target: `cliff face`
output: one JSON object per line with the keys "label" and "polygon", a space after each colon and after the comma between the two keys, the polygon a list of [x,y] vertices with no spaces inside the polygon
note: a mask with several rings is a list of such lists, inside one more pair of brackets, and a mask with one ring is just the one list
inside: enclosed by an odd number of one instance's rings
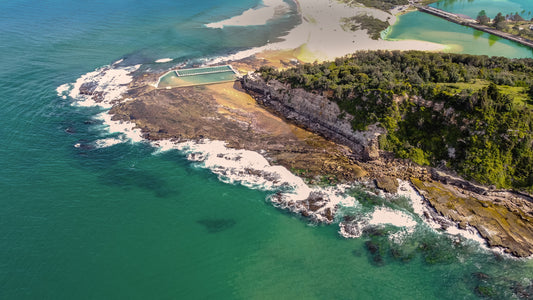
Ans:
{"label": "cliff face", "polygon": [[374,125],[369,126],[368,131],[357,132],[352,129],[352,124],[353,116],[343,113],[335,102],[330,101],[324,96],[310,93],[302,89],[293,89],[289,86],[274,80],[266,82],[256,73],[247,74],[243,79],[243,87],[249,92],[253,93],[257,101],[263,105],[273,110],[287,119],[314,132],[319,133],[327,138],[350,147],[359,160],[374,160],[379,158],[378,143],[378,137],[386,131],[382,128]]}

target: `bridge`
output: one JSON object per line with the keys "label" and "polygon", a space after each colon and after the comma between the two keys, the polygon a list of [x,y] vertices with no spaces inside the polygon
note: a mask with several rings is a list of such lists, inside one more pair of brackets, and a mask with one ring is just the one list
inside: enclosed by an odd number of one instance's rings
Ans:
{"label": "bridge", "polygon": [[533,49],[533,41],[525,38],[504,32],[491,27],[485,26],[480,24],[474,19],[468,16],[464,15],[451,13],[434,7],[417,5],[417,9],[422,12],[426,13],[431,14],[457,24],[470,27],[502,38],[516,42],[529,47]]}

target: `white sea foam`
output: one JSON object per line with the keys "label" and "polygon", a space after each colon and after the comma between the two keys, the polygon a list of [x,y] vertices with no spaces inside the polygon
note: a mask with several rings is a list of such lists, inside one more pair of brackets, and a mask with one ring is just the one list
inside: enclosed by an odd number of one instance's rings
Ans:
{"label": "white sea foam", "polygon": [[252,8],[245,11],[241,14],[228,19],[217,22],[210,23],[205,25],[206,27],[213,28],[222,28],[225,26],[245,26],[264,25],[270,20],[274,19],[278,12],[284,12],[288,11],[289,7],[287,3],[282,0],[263,0],[263,6],[258,8]]}
{"label": "white sea foam", "polygon": [[423,218],[425,212],[427,212],[428,208],[423,197],[414,189],[408,181],[399,180],[399,185],[397,195],[409,198],[414,212],[422,218]]}
{"label": "white sea foam", "polygon": [[154,62],[157,63],[164,63],[169,62],[174,60],[171,58],[161,58],[163,59],[159,59]]}
{"label": "white sea foam", "polygon": [[302,179],[298,177],[282,166],[271,166],[265,157],[256,152],[247,150],[226,148],[225,142],[217,141],[204,140],[200,142],[195,142],[191,141],[176,143],[169,141],[158,141],[153,143],[154,146],[160,148],[159,152],[174,149],[184,152],[189,160],[199,162],[198,166],[209,169],[219,176],[220,180],[229,183],[239,183],[247,187],[265,190],[274,190],[281,189],[286,190],[292,200],[303,200],[307,198],[311,192],[311,188],[306,185]]}
{"label": "white sea foam", "polygon": [[307,200],[311,194],[319,195],[324,206],[312,213],[315,220],[329,222],[324,216],[329,208],[334,213],[338,205],[353,206],[356,202],[353,197],[346,196],[346,190],[348,186],[340,185],[336,187],[310,187],[299,177],[293,174],[283,166],[272,166],[266,158],[259,153],[247,150],[226,148],[225,142],[205,140],[198,142],[189,141],[183,142],[165,140],[151,143],[158,149],[155,154],[173,149],[179,150],[186,154],[189,160],[197,162],[199,167],[210,169],[213,173],[217,174],[220,180],[227,183],[238,184],[255,189],[276,192],[277,203],[286,203]]}
{"label": "white sea foam", "polygon": [[[127,90],[127,85],[131,82],[132,78],[130,74],[138,69],[141,66],[139,65],[122,68],[114,68],[110,66],[106,66],[85,74],[78,78],[75,83],[71,85],[69,96],[76,100],[75,105],[88,107],[93,106],[98,106],[104,108],[111,108],[113,103],[120,100],[122,96]],[[91,96],[80,92],[80,88],[84,85],[93,85]]]}
{"label": "white sea foam", "polygon": [[451,226],[446,229],[446,233],[450,234],[451,235],[459,235],[470,240],[472,240],[478,242],[482,247],[487,248],[487,243],[485,239],[480,235],[477,229],[471,226],[467,226],[465,229],[461,229],[457,227]]}
{"label": "white sea foam", "polygon": [[370,218],[369,225],[378,225],[389,224],[398,227],[402,227],[411,228],[416,227],[417,223],[412,217],[405,213],[401,211],[392,209],[387,207],[377,207],[372,213]]}
{"label": "white sea foam", "polygon": [[118,120],[112,120],[113,116],[106,111],[98,115],[97,119],[103,120],[105,126],[106,126],[109,133],[121,133],[122,135],[120,139],[124,142],[127,141],[135,142],[139,142],[143,141],[142,133],[141,129],[137,128],[135,123]]}
{"label": "white sea foam", "polygon": [[105,148],[113,146],[119,144],[123,143],[126,141],[122,138],[106,138],[104,139],[100,139],[95,142],[96,149],[97,148]]}
{"label": "white sea foam", "polygon": [[63,99],[67,99],[68,91],[72,88],[72,84],[68,83],[61,85],[60,86],[56,88],[57,95]]}
{"label": "white sea foam", "polygon": [[[426,200],[413,188],[409,182],[405,181],[399,180],[399,184],[398,195],[406,197],[410,199],[414,212],[422,218],[428,226],[435,230],[443,228],[440,222],[430,217],[426,217],[433,215],[432,208],[428,205]],[[451,226],[447,226],[445,230],[446,233],[452,235],[459,235],[470,240],[478,242],[481,246],[486,248],[486,242],[475,227],[468,226],[464,229],[458,228],[454,222],[445,219],[441,216],[441,220],[449,222]]]}

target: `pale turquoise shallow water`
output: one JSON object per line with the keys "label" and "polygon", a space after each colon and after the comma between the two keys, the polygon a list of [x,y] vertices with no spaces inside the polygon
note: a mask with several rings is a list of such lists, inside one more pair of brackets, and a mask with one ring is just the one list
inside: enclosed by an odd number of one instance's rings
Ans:
{"label": "pale turquoise shallow water", "polygon": [[[125,143],[106,148],[95,148],[95,141],[110,135],[95,117],[100,109],[71,106],[73,99],[61,99],[56,92],[57,87],[99,67],[125,57],[124,64],[142,63],[144,69],[167,68],[169,64],[152,64],[157,59],[169,57],[178,62],[222,55],[272,41],[298,21],[290,16],[264,26],[215,30],[204,28],[203,24],[233,16],[255,5],[256,1],[118,1],[104,2],[24,1],[0,2],[0,96],[1,102],[0,129],[0,299],[318,299],[477,299],[476,288],[495,290],[499,298],[510,295],[517,282],[527,286],[533,274],[531,261],[524,262],[502,259],[480,249],[474,243],[457,245],[422,226],[399,247],[387,242],[387,235],[372,238],[381,248],[381,262],[364,247],[370,237],[348,240],[339,237],[336,226],[317,226],[275,208],[265,200],[269,193],[220,182],[215,175],[189,162],[177,151],[154,155],[154,149],[143,143]],[[408,262],[393,258],[390,247],[413,257]],[[428,250],[414,250],[424,245]]]}

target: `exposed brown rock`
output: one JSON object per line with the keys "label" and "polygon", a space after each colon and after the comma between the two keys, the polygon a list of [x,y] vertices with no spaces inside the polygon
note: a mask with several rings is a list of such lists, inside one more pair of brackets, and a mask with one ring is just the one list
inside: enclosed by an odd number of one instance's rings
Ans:
{"label": "exposed brown rock", "polygon": [[504,205],[492,201],[491,197],[486,197],[471,195],[465,195],[461,193],[453,186],[443,184],[439,182],[428,182],[413,178],[412,182],[423,196],[429,201],[434,208],[444,216],[458,222],[460,226],[466,227],[467,223],[477,229],[483,238],[485,238],[491,247],[502,247],[507,252],[516,256],[523,257],[529,256],[533,254],[533,218],[530,213],[519,210],[513,211]]}
{"label": "exposed brown rock", "polygon": [[398,192],[398,190],[399,184],[397,179],[389,176],[381,176],[375,179],[376,185],[378,188],[383,190],[389,193],[394,194]]}

